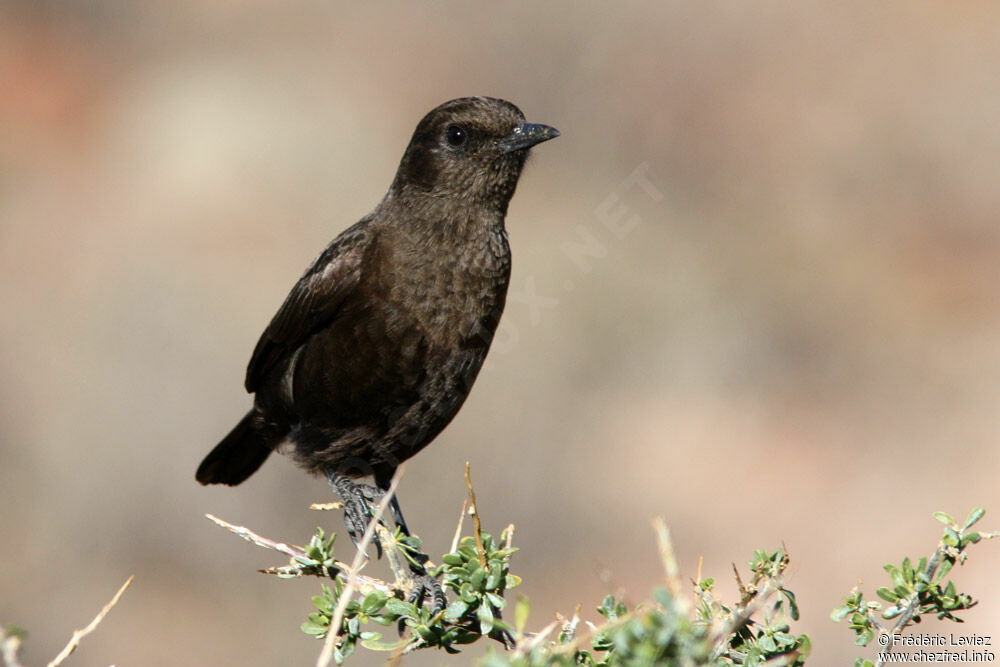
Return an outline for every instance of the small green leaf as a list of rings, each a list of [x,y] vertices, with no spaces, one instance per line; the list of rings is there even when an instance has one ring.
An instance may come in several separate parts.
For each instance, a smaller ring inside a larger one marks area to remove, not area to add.
[[[429,644],[433,643],[436,637],[434,632],[425,625],[421,624],[414,627],[414,632],[425,642]]]
[[[502,574],[499,564],[496,564],[490,567],[489,573],[486,579],[485,586],[486,590],[495,590],[500,583]]]
[[[980,507],[973,509],[963,526],[963,531],[969,529],[973,525],[979,521],[985,514],[985,509]]]
[[[530,602],[526,595],[518,595],[517,602],[515,608],[515,625],[518,635],[523,635],[530,612]]]
[[[412,604],[396,598],[388,598],[384,606],[385,611],[397,617],[406,616],[415,617],[417,613],[415,606]]]
[[[875,592],[879,597],[888,602],[895,602],[899,599],[899,595],[898,595],[887,587],[881,587]]]
[[[459,554],[455,553],[450,553],[442,556],[442,562],[447,565],[454,566],[461,566],[466,562]]]
[[[461,618],[466,613],[469,608],[469,604],[461,599],[458,599],[450,604],[445,611],[444,616],[446,620],[456,621]]]
[[[898,616],[902,613],[903,609],[897,606],[892,606],[887,609],[882,613],[882,617],[888,620],[894,618]]]
[[[479,605],[477,612],[480,628],[480,633],[485,636],[489,634],[492,630],[494,625],[494,616],[489,604]]]
[[[947,526],[954,525],[956,522],[954,518],[949,514],[941,511],[936,511],[938,512],[934,512],[933,517],[939,522]]]
[[[795,595],[792,591],[781,587],[780,592],[787,598],[789,605],[789,612],[792,619],[796,621],[799,620],[799,610]]]
[[[387,596],[383,593],[379,591],[373,591],[366,596],[363,601],[361,606],[364,614],[371,615],[378,613],[385,605],[387,601]]]
[[[324,636],[327,632],[329,626],[317,623],[310,620],[307,620],[300,626],[303,633],[319,637]]]
[[[410,642],[409,638],[400,639],[395,641],[381,641],[381,635],[377,633],[369,633],[367,632],[362,635],[361,645],[369,650],[378,651],[392,651],[399,650]],[[366,637],[365,635],[371,635]]]
[[[506,601],[498,595],[492,592],[487,592],[484,596],[489,603],[495,608],[493,609],[501,610],[505,609],[506,605]]]
[[[478,596],[470,583],[466,582],[461,585],[459,592],[461,599],[470,604],[478,600]]]

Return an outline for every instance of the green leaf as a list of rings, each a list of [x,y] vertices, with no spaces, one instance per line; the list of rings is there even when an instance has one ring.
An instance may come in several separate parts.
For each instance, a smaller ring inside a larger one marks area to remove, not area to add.
[[[365,632],[361,642],[362,646],[370,650],[377,651],[394,651],[400,649],[412,641],[408,638],[401,639],[394,641],[381,641],[381,635],[377,633],[369,633]],[[375,635],[372,637],[364,637],[364,635]]]
[[[898,567],[892,564],[887,564],[882,567],[889,575],[894,586],[904,585],[907,583],[903,577],[902,573]]]
[[[445,611],[444,618],[452,621],[456,621],[462,617],[469,609],[469,604],[461,599],[458,599],[450,604]]]
[[[780,591],[786,598],[788,600],[790,617],[795,621],[799,620],[799,610],[795,595],[792,591],[781,587]]]
[[[478,596],[470,583],[466,582],[461,585],[459,592],[460,598],[470,604],[478,600]]]
[[[956,524],[955,520],[949,513],[938,511],[933,513],[933,517],[939,522],[947,526]]]
[[[506,602],[503,598],[496,594],[491,592],[487,592],[484,597],[495,609],[499,610],[503,610],[506,606]]]
[[[844,605],[836,608],[831,612],[830,616],[831,620],[835,622],[839,622],[850,614],[855,610],[853,606]]]
[[[416,607],[411,603],[395,598],[387,598],[384,608],[386,612],[398,617],[404,616],[415,617],[417,613]]]
[[[300,627],[302,632],[309,635],[320,637],[326,634],[329,626],[317,623],[307,619]]]
[[[887,609],[882,613],[882,617],[888,620],[894,618],[898,616],[902,613],[903,609],[898,606],[892,606]]]
[[[530,602],[526,595],[518,595],[517,602],[515,608],[515,613],[514,617],[516,630],[518,635],[523,635],[530,612]]]
[[[979,532],[973,531],[963,535],[962,542],[960,546],[964,548],[968,543],[977,544],[981,539],[981,535]]]
[[[500,583],[502,574],[500,564],[496,564],[490,567],[489,573],[486,579],[485,586],[486,590],[495,590]]]
[[[469,582],[474,589],[481,591],[484,589],[484,585],[487,577],[487,573],[483,568],[478,568],[469,576]]]
[[[477,612],[480,628],[480,633],[485,636],[489,634],[492,630],[494,625],[494,616],[489,604],[479,605]]]
[[[414,632],[425,642],[429,644],[433,644],[436,638],[435,633],[425,625],[421,624],[414,627]]]
[[[453,566],[461,566],[466,562],[459,554],[455,553],[450,553],[442,556],[442,562],[448,565]]]
[[[985,514],[985,508],[978,507],[973,509],[963,526],[962,531],[966,530],[979,521]]]
[[[367,615],[372,615],[378,613],[385,605],[387,601],[387,596],[383,593],[379,591],[373,591],[365,597],[361,605],[363,613]]]
[[[882,587],[877,589],[876,593],[879,597],[888,602],[895,602],[899,599],[899,595],[898,595],[890,589],[886,587]]]

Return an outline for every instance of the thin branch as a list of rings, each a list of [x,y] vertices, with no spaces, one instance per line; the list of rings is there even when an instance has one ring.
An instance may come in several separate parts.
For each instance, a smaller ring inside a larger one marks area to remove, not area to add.
[[[506,549],[510,549],[512,545],[512,541],[515,530],[515,524],[510,523],[506,530],[506,538],[504,548]]]
[[[346,585],[338,600],[338,603],[328,629],[323,648],[316,663],[317,667],[328,667],[333,659],[333,653],[338,641],[339,633],[347,605],[350,601],[357,584],[359,571],[363,562],[367,558],[366,551],[376,533],[376,529],[389,503],[394,496],[399,482],[405,472],[405,463],[396,470],[388,489],[384,494],[358,546],[356,555],[350,567]]]
[[[672,597],[679,602],[683,599],[676,557],[673,550],[669,529],[662,517],[656,517],[652,522],[656,534],[661,561],[665,571],[667,586]]]
[[[764,587],[756,588],[756,579],[751,588],[745,588],[734,565],[741,596],[741,600],[730,613],[729,617],[724,623],[717,625],[710,639],[713,649],[713,660],[719,657],[725,652],[730,638],[748,623],[756,612],[767,603],[770,598],[777,593],[781,586],[780,576],[766,576]]]
[[[275,541],[262,536],[243,526],[234,525],[211,514],[204,514],[207,518],[253,544],[282,553],[290,557],[299,564],[308,566],[319,564],[314,560],[309,558],[301,547]]]
[[[131,575],[124,583],[113,597],[87,626],[81,630],[75,630],[69,642],[57,656],[54,660],[48,663],[48,667],[56,667],[61,664],[68,656],[74,652],[79,645],[81,639],[95,630],[105,617],[117,603],[134,579],[134,575]]]
[[[22,667],[18,654],[22,641],[21,635],[16,631],[7,631],[0,625],[0,657],[2,657],[5,667]]]
[[[343,509],[343,503],[339,502],[327,502],[323,503],[313,503],[309,506],[311,510],[322,511],[330,511],[334,510]]]
[[[342,579],[346,582],[348,577],[353,570],[351,565],[338,560],[333,561],[332,572],[321,563],[307,556],[305,551],[300,546],[275,541],[262,536],[243,526],[237,526],[210,514],[204,515],[213,522],[255,545],[281,553],[290,557],[295,564],[291,566],[277,566],[259,570],[261,573],[278,575],[285,577],[297,577],[307,575]],[[378,578],[364,575],[359,572],[357,576],[357,587],[366,593],[378,590],[391,595],[395,589],[392,585]]]
[[[486,570],[487,564],[484,545],[482,540],[481,531],[481,524],[476,502],[475,494],[472,484],[470,474],[470,464],[467,460],[465,470],[465,476],[469,495],[470,503],[469,510],[473,517],[475,538],[477,547],[477,552],[480,566]]]
[[[461,510],[460,515],[449,553],[454,553],[457,549],[460,539],[465,516],[468,508],[468,498],[463,499],[463,504]]]

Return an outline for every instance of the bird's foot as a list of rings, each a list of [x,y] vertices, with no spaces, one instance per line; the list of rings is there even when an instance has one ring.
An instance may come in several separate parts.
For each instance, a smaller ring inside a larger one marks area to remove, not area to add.
[[[430,610],[432,615],[436,615],[445,609],[447,605],[447,599],[439,581],[431,575],[426,574],[415,575],[413,579],[413,588],[408,598],[408,602],[420,606],[426,598],[431,604]]]
[[[374,517],[371,506],[377,505],[385,493],[374,485],[358,484],[345,475],[334,473],[329,476],[330,483],[339,497],[344,507],[345,522],[349,536],[356,547],[360,547],[360,542],[364,534]],[[382,546],[377,538],[374,542],[378,557],[382,557]]]

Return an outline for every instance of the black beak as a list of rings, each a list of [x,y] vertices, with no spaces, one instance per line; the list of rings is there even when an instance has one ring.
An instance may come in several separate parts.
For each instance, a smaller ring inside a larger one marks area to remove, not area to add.
[[[512,133],[499,142],[500,149],[505,153],[526,149],[540,143],[559,136],[559,131],[552,127],[543,124],[521,123],[515,127]]]

